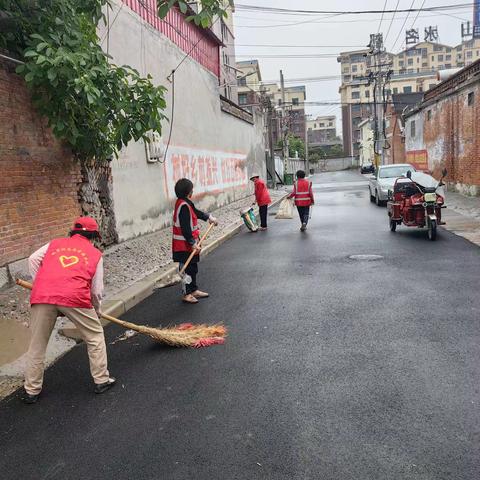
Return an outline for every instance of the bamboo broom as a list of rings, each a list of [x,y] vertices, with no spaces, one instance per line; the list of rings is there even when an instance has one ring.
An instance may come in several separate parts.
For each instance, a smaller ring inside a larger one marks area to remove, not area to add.
[[[186,347],[199,348],[224,343],[227,331],[225,326],[218,324],[211,326],[203,324],[196,325],[188,323],[166,328],[155,328],[136,324],[122,320],[104,313],[100,312],[100,316],[107,321],[114,323],[123,327],[149,336],[157,342],[176,347]],[[18,278],[15,283],[27,289],[32,289],[32,284]]]

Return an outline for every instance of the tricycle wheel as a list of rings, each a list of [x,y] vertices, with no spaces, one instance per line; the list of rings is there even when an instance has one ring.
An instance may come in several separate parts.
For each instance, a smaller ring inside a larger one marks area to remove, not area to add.
[[[436,240],[437,232],[437,224],[436,220],[431,220],[429,224],[428,231],[428,236],[429,240],[433,241]]]
[[[390,219],[390,231],[394,232],[396,231],[397,223],[395,220]]]

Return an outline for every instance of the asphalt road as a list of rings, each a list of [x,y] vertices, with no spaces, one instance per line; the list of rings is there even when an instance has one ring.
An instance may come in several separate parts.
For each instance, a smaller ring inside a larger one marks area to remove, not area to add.
[[[180,304],[177,287],[161,290],[129,312],[124,318],[152,325],[173,322],[225,322],[230,329],[227,344],[197,351],[163,348],[139,336],[109,346],[110,369],[120,384],[103,396],[93,396],[85,349],[81,344],[48,370],[42,400],[34,406],[21,405],[16,394],[0,404],[0,477],[4,479],[136,479],[197,480],[308,479],[337,480],[444,479],[480,479],[480,302],[479,289],[480,249],[442,229],[436,242],[428,242],[425,232],[403,228],[390,233],[385,209],[371,205],[363,178],[355,173],[332,173],[314,177],[317,202],[308,232],[300,233],[298,220],[271,220],[268,232],[254,234],[242,233],[207,257],[200,265],[199,284],[213,295],[195,307]],[[106,329],[110,342],[122,332],[114,326]],[[353,260],[350,255],[380,255],[376,260]]]

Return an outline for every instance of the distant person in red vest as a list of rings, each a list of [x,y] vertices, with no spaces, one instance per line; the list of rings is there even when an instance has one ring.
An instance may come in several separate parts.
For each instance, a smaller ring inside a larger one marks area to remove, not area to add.
[[[261,224],[259,230],[267,230],[267,220],[268,206],[271,202],[271,198],[267,187],[264,181],[260,178],[258,174],[255,174],[251,176],[250,180],[254,182],[255,188],[255,193],[254,191],[256,201],[253,205],[257,203],[259,207],[260,218]]]
[[[209,297],[209,294],[198,289],[197,283],[198,265],[200,258],[201,247],[197,247],[200,236],[198,224],[198,219],[217,225],[218,223],[216,218],[209,214],[201,211],[196,208],[191,199],[193,194],[193,183],[188,179],[184,178],[177,181],[175,187],[175,191],[177,198],[175,205],[173,214],[172,241],[173,261],[179,263],[180,270],[186,262],[192,251],[196,252],[192,260],[184,272],[191,278],[191,283],[183,285],[183,296],[182,300],[186,303],[194,304],[198,303],[199,299]]]
[[[301,225],[300,229],[302,232],[306,230],[310,214],[310,208],[314,203],[314,199],[311,182],[305,178],[306,174],[303,170],[298,170],[296,173],[297,180],[294,184],[294,190],[289,196],[289,198],[294,198],[300,218]]]
[[[63,315],[71,320],[78,329],[85,341],[89,358],[91,374],[95,385],[94,391],[98,394],[103,393],[114,385],[115,379],[109,375],[107,367],[107,355],[103,328],[98,317],[103,293],[103,264],[102,253],[92,244],[95,239],[100,237],[97,222],[91,217],[80,217],[75,220],[69,238],[57,238],[42,247],[29,257],[29,269],[34,282],[30,300],[31,305],[32,335],[27,357],[23,402],[30,404],[36,403],[42,390],[44,370],[44,362],[47,345],[58,316]]]

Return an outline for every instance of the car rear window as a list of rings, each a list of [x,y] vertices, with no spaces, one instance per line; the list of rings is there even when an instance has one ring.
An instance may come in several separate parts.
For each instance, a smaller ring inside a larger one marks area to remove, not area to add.
[[[413,167],[409,166],[397,166],[399,167],[395,167],[381,168],[379,171],[379,177],[382,178],[395,178],[400,177],[404,175],[409,171],[410,171],[414,172],[415,170]]]

